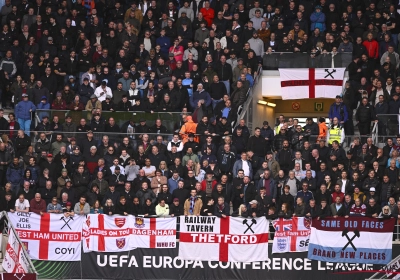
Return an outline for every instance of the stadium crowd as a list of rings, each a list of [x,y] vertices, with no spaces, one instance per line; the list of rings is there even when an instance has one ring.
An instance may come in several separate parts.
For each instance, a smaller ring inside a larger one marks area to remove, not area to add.
[[[399,113],[400,78],[396,76],[399,64],[398,45],[399,23],[398,4],[388,0],[374,1],[345,1],[203,0],[170,1],[40,0],[1,0],[0,71],[1,99],[3,108],[15,108],[6,121],[0,109],[0,131],[4,131],[0,145],[0,173],[1,197],[0,210],[64,213],[68,215],[93,213],[158,215],[214,215],[222,217],[226,215],[280,217],[303,216],[314,217],[359,215],[373,217],[400,217],[400,159],[400,138],[387,140],[387,146],[379,150],[369,137],[371,121],[387,124],[376,114]],[[315,66],[334,63],[337,53],[352,53],[354,59],[348,67],[350,80],[329,110],[330,125],[328,129],[322,117],[317,124],[310,117],[304,127],[298,126],[298,119],[280,116],[276,127],[271,128],[266,121],[251,133],[243,120],[233,129],[232,125],[261,65],[268,70],[272,52],[307,53]],[[141,118],[138,123],[129,118],[119,127],[114,117],[103,118],[103,111],[148,112],[182,112],[176,132],[168,131],[159,118],[153,124]],[[58,110],[87,111],[87,116],[74,123],[69,113],[63,121],[55,114],[50,121],[49,112]],[[348,152],[341,146],[345,135],[354,135],[353,109],[362,138],[355,138]],[[398,123],[396,117],[388,122],[388,129],[396,130]],[[35,126],[31,119],[37,109],[39,123]],[[382,135],[389,132],[384,125],[379,125]]]

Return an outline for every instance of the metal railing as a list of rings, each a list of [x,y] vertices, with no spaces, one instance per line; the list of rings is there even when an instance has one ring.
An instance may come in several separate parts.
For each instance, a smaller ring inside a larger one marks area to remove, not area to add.
[[[248,111],[252,103],[253,99],[253,91],[256,86],[258,83],[261,71],[262,71],[262,67],[259,67],[255,75],[254,76],[254,80],[253,87],[250,88],[247,93],[247,98],[244,104],[240,106],[239,105],[238,112],[237,120],[235,126],[235,127],[238,125],[240,120],[244,118],[244,117]],[[249,120],[247,120],[246,123],[249,124]],[[251,127],[251,121],[250,123],[249,130]]]
[[[376,126],[376,137],[386,138],[389,137],[395,138],[396,136],[400,134],[400,129],[399,124],[400,114],[378,114],[377,116],[378,122]]]
[[[341,67],[346,68],[351,63],[352,59],[352,52],[331,53],[333,52],[324,52],[316,56],[309,53],[293,52],[267,52],[263,55],[262,62],[263,66],[263,70],[276,70],[280,68],[328,68]]]
[[[133,120],[135,123],[139,123],[140,119],[144,119],[147,121],[151,122],[151,126],[157,119],[161,119],[162,123],[168,130],[172,132],[176,124],[182,120],[182,114],[191,115],[191,112],[159,112],[151,113],[134,111],[136,112],[114,111],[115,112],[107,111],[101,111],[101,117],[107,121],[111,116],[115,120],[116,124],[120,126],[120,127],[129,120]],[[92,118],[92,112],[90,111],[57,110],[53,110],[36,110],[35,119],[35,127],[40,121],[44,116],[48,116],[51,121],[55,117],[53,116],[58,116],[60,122],[62,125],[65,121],[65,119],[68,115],[72,118],[72,122],[78,125],[82,118],[88,120],[87,124],[90,125],[90,121]]]

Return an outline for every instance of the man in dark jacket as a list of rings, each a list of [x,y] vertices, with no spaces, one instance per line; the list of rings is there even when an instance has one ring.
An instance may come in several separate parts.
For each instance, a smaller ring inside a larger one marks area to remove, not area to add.
[[[374,198],[370,198],[368,201],[367,208],[366,206],[366,211],[365,215],[368,217],[377,218],[379,214],[381,211],[380,207],[376,202]]]
[[[400,86],[396,86],[396,92],[392,94],[392,99],[389,101],[388,106],[388,114],[393,114],[397,115],[399,111],[400,107],[400,100],[399,98]],[[391,116],[388,121],[389,135],[394,135],[398,134],[398,121],[397,116]]]
[[[274,132],[269,125],[268,121],[264,121],[263,124],[263,126],[260,131],[261,133],[261,137],[265,139],[266,143],[266,152],[271,151],[271,147],[274,139]]]
[[[16,138],[15,145],[16,150],[15,155],[16,157],[20,157],[24,156],[27,151],[29,146],[31,145],[31,141],[29,137],[29,136],[26,135],[23,130],[19,130],[18,133],[18,137]]]
[[[220,197],[218,197],[218,202],[215,206],[214,213],[214,215],[221,218],[226,218],[228,215],[229,217],[230,209],[229,204],[225,202],[224,197],[222,196]]]
[[[379,101],[375,106],[375,111],[376,117],[378,121],[378,134],[384,136],[382,135],[386,135],[386,127],[387,119],[389,119],[385,116],[380,116],[380,117],[377,115],[384,114],[388,114],[389,108],[388,103],[385,101],[383,95],[379,96]]]
[[[264,158],[265,156],[267,145],[267,140],[263,137],[261,135],[261,129],[258,127],[257,126],[254,130],[254,135],[250,137],[248,141],[246,150],[249,151],[249,150],[253,151],[255,155],[259,157]]]
[[[283,143],[283,147],[278,153],[278,157],[277,155],[278,162],[282,170],[287,174],[292,164],[292,151],[289,146],[289,142],[288,140],[284,140]]]
[[[79,86],[78,93],[83,104],[86,105],[89,100],[90,100],[90,96],[94,94],[94,89],[90,86],[88,78],[84,78],[83,81],[83,83]]]
[[[319,128],[318,124],[314,122],[312,118],[307,118],[306,121],[307,124],[303,127],[304,131],[309,134],[312,135],[318,136],[319,134]]]
[[[375,113],[374,112],[374,108],[368,103],[368,99],[367,98],[363,98],[361,103],[357,110],[356,115],[356,120],[359,128],[360,134],[361,135],[369,135],[371,131],[371,121],[375,121],[377,122]],[[362,142],[363,143],[365,143],[366,137],[362,137],[364,138]]]
[[[231,95],[232,107],[236,110],[237,110],[239,106],[244,104],[246,100],[247,96],[246,97],[247,92],[243,85],[242,81],[237,81],[237,82],[235,90],[233,91]]]
[[[109,189],[105,194],[103,200],[102,205],[106,205],[105,204],[108,199],[110,199],[112,200],[114,205],[116,205],[120,198],[120,193],[116,191],[115,190],[115,186],[110,184]]]

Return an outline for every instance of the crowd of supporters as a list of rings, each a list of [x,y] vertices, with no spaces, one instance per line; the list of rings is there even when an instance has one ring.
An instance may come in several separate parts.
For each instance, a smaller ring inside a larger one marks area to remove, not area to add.
[[[400,213],[400,162],[399,157],[400,137],[396,137],[396,144],[390,137],[385,148],[377,148],[369,137],[363,144],[357,136],[346,153],[335,139],[327,146],[324,138],[317,138],[321,126],[309,119],[304,127],[297,125],[298,119],[279,117],[280,122],[273,130],[266,120],[261,128],[255,128],[252,137],[243,119],[230,135],[225,136],[214,133],[215,126],[204,116],[199,124],[193,123],[189,115],[178,133],[174,133],[171,141],[166,141],[160,133],[148,134],[156,127],[162,130],[161,120],[157,120],[154,126],[147,126],[147,121],[141,118],[139,127],[142,131],[135,140],[128,136],[103,136],[99,144],[89,127],[78,141],[73,134],[69,140],[58,131],[51,142],[42,131],[35,146],[31,146],[30,138],[20,129],[13,142],[6,133],[0,146],[0,179],[5,186],[1,193],[0,210],[65,213],[66,215],[94,213],[155,216],[206,215],[226,216],[230,215],[274,218],[279,217],[290,217],[363,216],[379,218],[399,217]],[[195,129],[186,135],[185,127]]]

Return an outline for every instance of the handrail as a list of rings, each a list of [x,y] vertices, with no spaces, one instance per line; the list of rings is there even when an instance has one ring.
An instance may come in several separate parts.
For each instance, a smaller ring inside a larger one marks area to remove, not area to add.
[[[374,122],[373,129],[372,127],[371,133],[372,139],[374,144],[378,143],[378,122]]]
[[[6,211],[2,211],[1,213],[2,217],[4,217],[4,222],[3,234],[7,234],[8,235],[9,230],[13,231],[14,234],[18,242],[21,246],[22,252],[27,260],[29,265],[28,267],[29,273],[33,273],[37,274],[37,272],[27,252],[25,247],[22,242],[19,236],[9,219],[8,215]]]
[[[252,102],[253,94],[253,90],[258,83],[259,78],[262,70],[262,66],[260,66],[257,71],[255,75],[254,80],[253,87],[249,88],[247,95],[247,98],[245,102],[242,106],[241,112],[240,113],[238,112],[237,120],[235,124],[234,129],[239,123],[239,122],[244,116],[248,110],[250,105]]]

